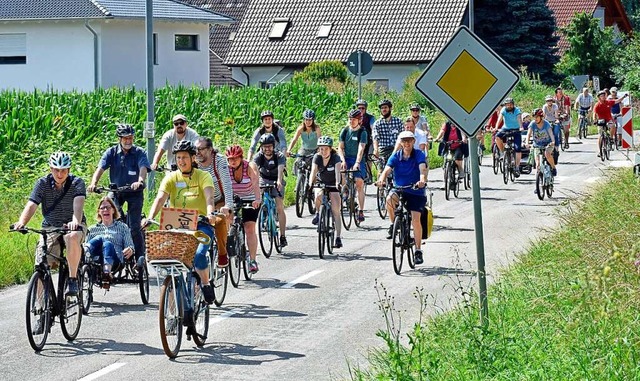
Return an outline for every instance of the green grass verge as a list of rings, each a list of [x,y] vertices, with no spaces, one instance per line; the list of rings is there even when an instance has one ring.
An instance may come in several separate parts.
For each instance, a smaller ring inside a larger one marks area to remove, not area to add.
[[[460,302],[453,311],[426,318],[426,310],[441,309],[428,301],[433,299],[418,290],[416,295],[422,306],[419,320],[405,337],[399,333],[397,315],[391,298],[382,293],[380,305],[386,319],[388,329],[378,333],[387,346],[370,352],[370,367],[366,370],[353,369],[351,379],[363,380],[640,380],[640,300],[638,296],[640,277],[634,263],[640,251],[640,182],[627,170],[616,173],[610,181],[582,200],[570,202],[560,218],[561,229],[556,228],[545,238],[536,243],[489,288],[489,308],[490,324],[486,330],[478,326],[477,298],[465,287],[461,287]]]

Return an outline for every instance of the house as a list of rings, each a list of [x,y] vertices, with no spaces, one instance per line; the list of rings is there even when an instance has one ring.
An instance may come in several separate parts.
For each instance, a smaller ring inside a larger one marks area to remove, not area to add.
[[[558,54],[562,55],[569,47],[569,43],[564,35],[558,31],[559,29],[568,25],[576,13],[585,12],[600,20],[600,27],[613,27],[616,32],[623,34],[628,34],[632,32],[632,26],[627,16],[623,5],[620,0],[547,0],[547,7],[552,10],[555,18],[557,34],[559,38],[558,45]]]
[[[89,91],[99,87],[124,86],[146,87],[146,73],[145,0],[3,0],[0,4],[0,88],[29,90],[53,88],[59,90],[72,90]],[[176,84],[209,86],[209,24],[229,24],[234,20],[208,10],[190,6],[173,0],[153,0],[154,14],[153,56],[155,85]]]
[[[337,60],[345,62],[351,52],[361,49],[369,53],[374,61],[373,70],[363,78],[368,81],[374,81],[380,87],[397,90],[402,88],[404,78],[413,71],[423,69],[436,55],[444,44],[466,20],[467,0],[418,0],[410,1],[350,0],[261,0],[250,1],[224,61],[231,69],[233,79],[245,85],[265,86],[290,79],[293,73],[312,62],[326,60]]]

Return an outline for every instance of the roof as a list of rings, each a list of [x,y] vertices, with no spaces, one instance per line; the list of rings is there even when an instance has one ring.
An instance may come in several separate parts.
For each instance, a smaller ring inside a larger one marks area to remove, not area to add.
[[[351,52],[360,49],[369,52],[375,62],[426,62],[432,60],[444,44],[462,23],[468,0],[424,0],[402,1],[376,0],[340,0],[338,5],[335,0],[261,0],[250,2],[225,61],[229,66],[250,65],[304,64],[322,60],[335,60],[346,61]],[[282,40],[272,40],[268,39],[273,19],[288,18],[291,25]],[[316,38],[319,28],[325,22],[333,23],[328,38]]]
[[[48,20],[104,18],[119,18],[140,19],[146,16],[146,0],[40,0],[36,1],[30,0],[1,0],[0,5],[0,21]],[[160,19],[187,22],[212,23],[230,23],[234,20],[211,11],[184,4],[173,0],[153,0],[153,8],[154,19]]]

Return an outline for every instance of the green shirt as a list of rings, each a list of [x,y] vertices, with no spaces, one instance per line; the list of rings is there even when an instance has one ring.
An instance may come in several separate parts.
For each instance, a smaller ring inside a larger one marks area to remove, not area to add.
[[[362,127],[356,130],[351,129],[350,127],[346,127],[341,131],[339,141],[344,143],[344,151],[345,157],[350,158],[357,158],[358,150],[360,144],[366,144],[368,137],[366,130]]]

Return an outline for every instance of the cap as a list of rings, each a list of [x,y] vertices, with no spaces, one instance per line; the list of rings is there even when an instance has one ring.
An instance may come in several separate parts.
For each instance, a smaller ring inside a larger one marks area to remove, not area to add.
[[[186,122],[187,120],[187,118],[182,114],[178,114],[173,117],[172,122],[176,122],[177,121],[182,120]]]
[[[610,90],[610,92],[617,92],[618,91],[617,87],[612,87]]]
[[[415,136],[413,132],[404,130],[406,131],[399,132],[401,133],[398,136],[399,139],[406,139],[410,138],[415,139]]]
[[[524,119],[531,116],[529,113],[525,112],[523,112],[521,117],[523,118],[521,119]]]

